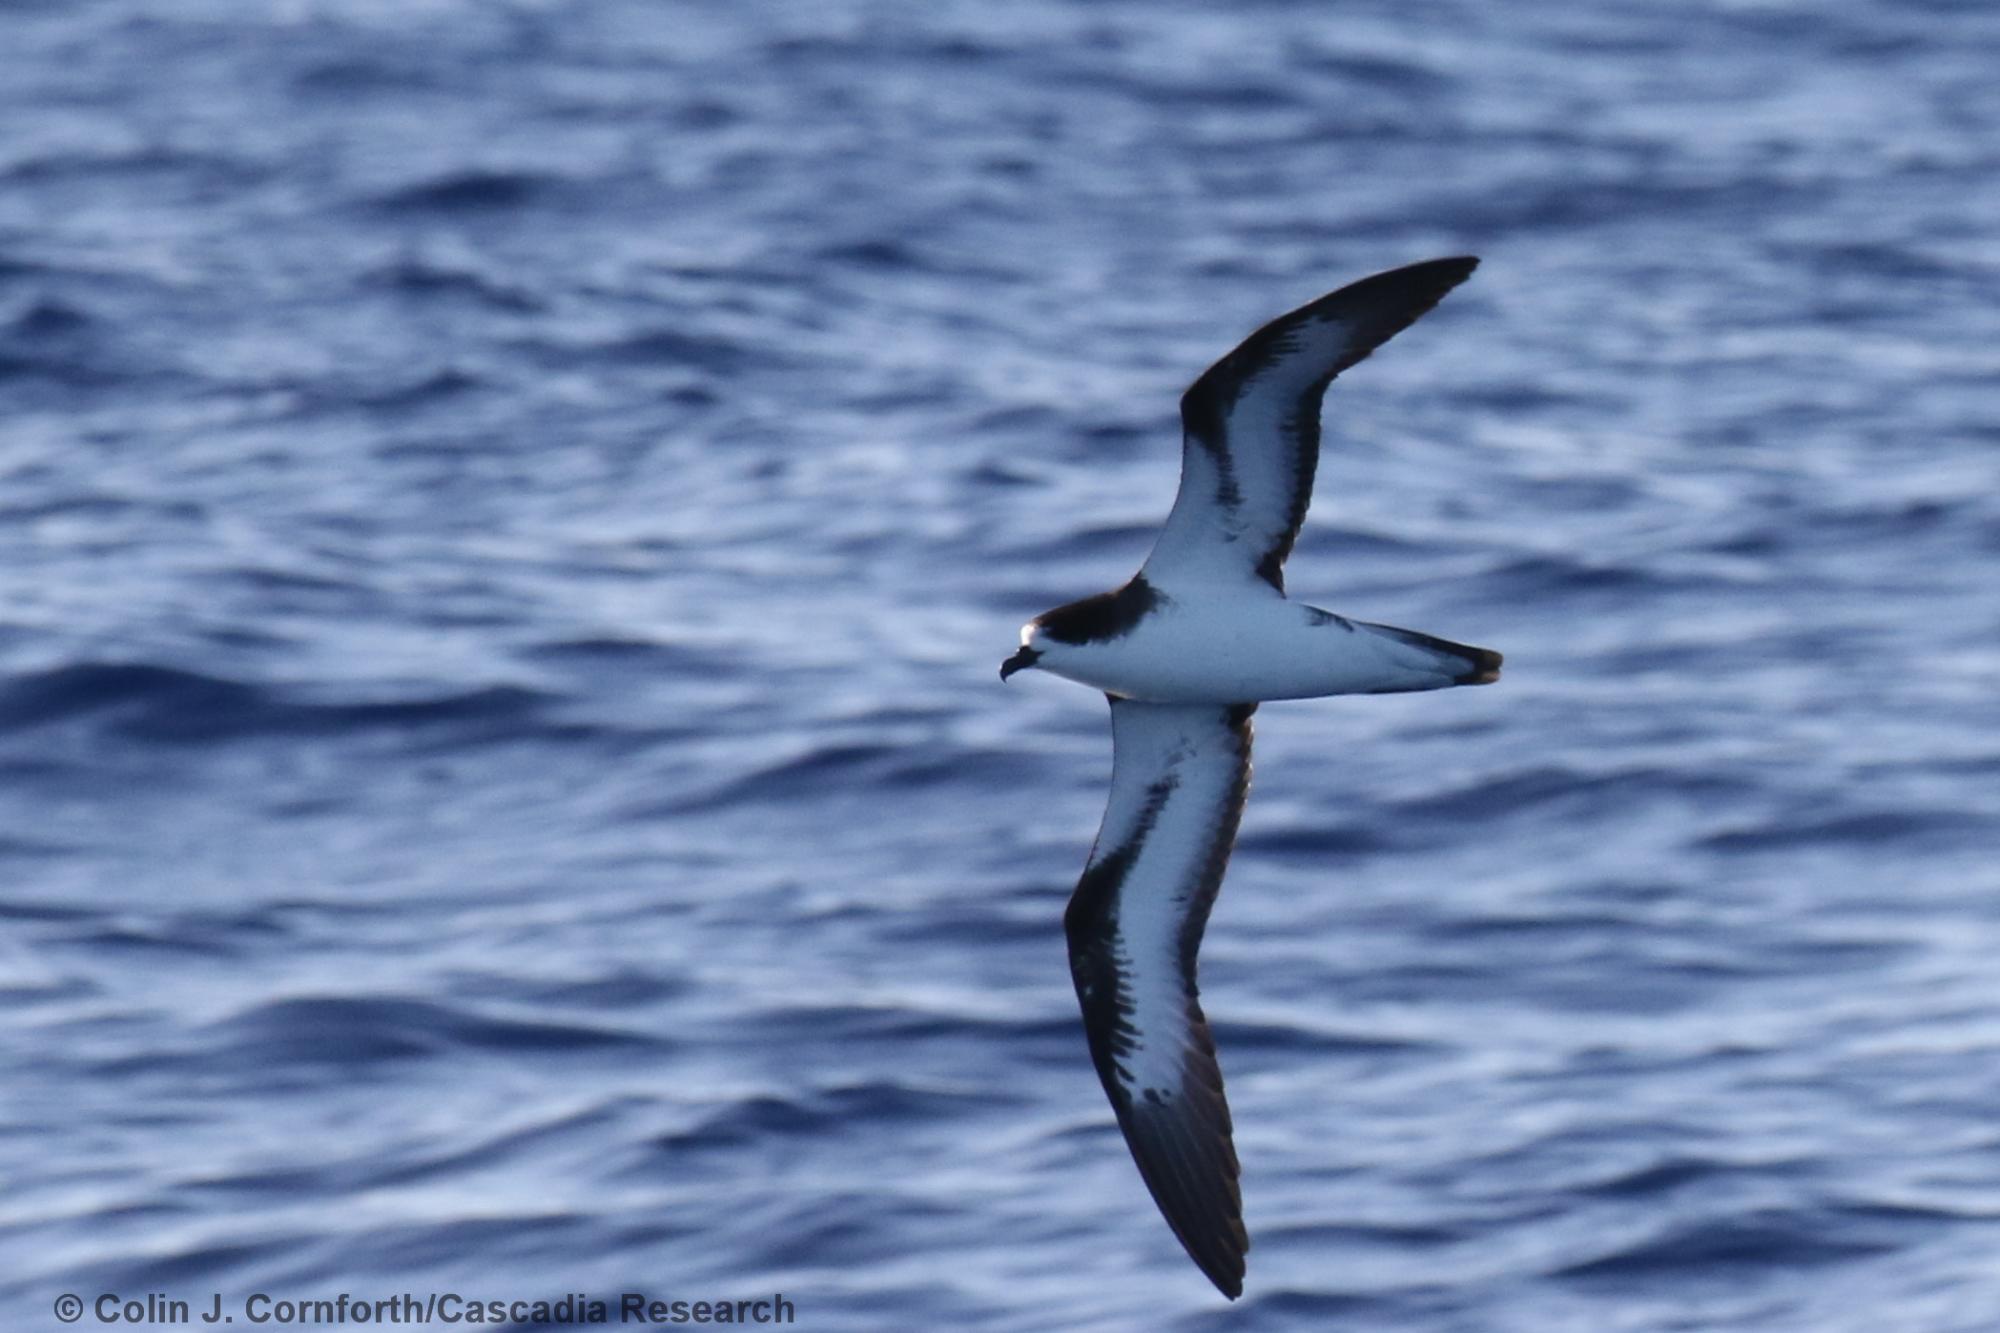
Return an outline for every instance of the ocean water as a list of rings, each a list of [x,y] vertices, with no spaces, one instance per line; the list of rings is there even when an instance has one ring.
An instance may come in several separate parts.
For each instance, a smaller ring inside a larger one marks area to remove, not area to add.
[[[805,1329],[1899,1330],[2000,1329],[2000,78],[2000,13],[1984,3],[1344,4],[337,0],[15,0],[0,10],[0,1303],[7,1329],[56,1329],[58,1298],[161,1294],[250,1321],[248,1297],[745,1300],[783,1292]],[[1458,252],[1486,263],[1444,306],[1334,388],[1315,510],[1288,572],[1295,596],[1506,652],[1496,688],[1272,705],[1260,711],[1256,785],[1201,970],[1235,1114],[1252,1251],[1243,1300],[1216,1296],[1158,1219],[1114,1129],[1076,1023],[1059,917],[1099,818],[1110,758],[1102,699],[1052,678],[996,679],[1023,618],[1128,575],[1173,496],[1179,389],[1258,322],[1373,269]]]

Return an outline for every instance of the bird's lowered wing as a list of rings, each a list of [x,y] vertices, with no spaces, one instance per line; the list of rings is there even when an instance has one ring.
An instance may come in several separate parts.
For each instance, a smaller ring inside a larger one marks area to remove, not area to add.
[[[1237,1161],[1214,1045],[1197,999],[1195,956],[1233,844],[1249,784],[1253,705],[1160,704],[1112,698],[1114,756],[1111,790],[1103,824],[1065,917],[1072,970],[1093,1060],[1142,1176],[1171,1228],[1198,1266],[1230,1298],[1240,1295],[1248,1239],[1242,1222]]]
[[[1142,572],[1155,583],[1230,577],[1258,578],[1283,592],[1282,571],[1309,505],[1319,451],[1321,400],[1332,379],[1420,317],[1474,270],[1477,259],[1462,257],[1422,262],[1368,277],[1320,298],[1263,326],[1199,377],[1182,397],[1183,465],[1178,497]]]

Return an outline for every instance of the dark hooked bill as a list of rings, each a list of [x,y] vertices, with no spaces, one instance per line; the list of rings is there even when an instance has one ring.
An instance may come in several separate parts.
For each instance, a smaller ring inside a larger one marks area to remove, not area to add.
[[[1016,672],[1034,665],[1040,655],[1037,650],[1024,646],[1000,665],[1000,678],[1004,681]]]

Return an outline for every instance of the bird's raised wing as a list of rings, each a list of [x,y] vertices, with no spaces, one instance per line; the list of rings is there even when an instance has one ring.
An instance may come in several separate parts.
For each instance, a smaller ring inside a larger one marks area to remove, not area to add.
[[[1065,918],[1071,965],[1093,1060],[1145,1183],[1186,1252],[1226,1296],[1240,1295],[1248,1239],[1241,1218],[1237,1160],[1214,1045],[1197,999],[1196,953],[1235,838],[1249,783],[1252,705],[1159,704],[1112,698],[1113,773],[1107,813]]]
[[[1308,509],[1319,451],[1321,399],[1331,380],[1419,318],[1473,271],[1478,260],[1465,257],[1427,261],[1367,277],[1266,324],[1199,377],[1182,397],[1183,463],[1180,492],[1143,572],[1154,583],[1234,577],[1258,577],[1283,592],[1282,569]]]

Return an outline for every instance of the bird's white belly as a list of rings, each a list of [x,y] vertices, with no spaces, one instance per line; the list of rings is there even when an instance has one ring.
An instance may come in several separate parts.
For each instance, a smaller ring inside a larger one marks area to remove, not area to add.
[[[1404,688],[1409,669],[1396,645],[1356,623],[1329,616],[1298,603],[1274,598],[1255,598],[1236,605],[1163,605],[1122,636],[1066,649],[1059,658],[1040,664],[1051,672],[1119,696],[1151,701],[1236,703]]]

